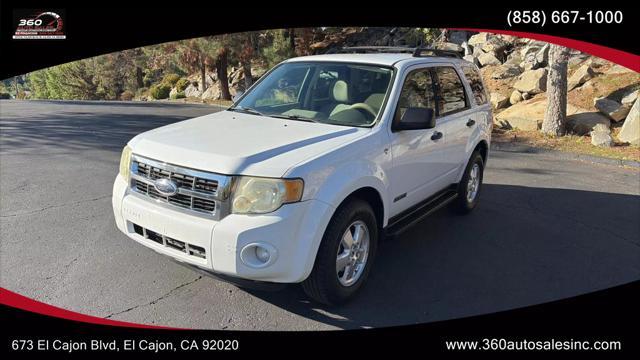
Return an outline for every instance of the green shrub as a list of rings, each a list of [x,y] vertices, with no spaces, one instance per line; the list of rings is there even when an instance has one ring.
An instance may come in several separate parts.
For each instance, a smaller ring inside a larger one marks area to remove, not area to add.
[[[182,92],[190,85],[190,81],[189,80],[185,78],[181,78],[176,82],[175,86],[178,92]]]
[[[168,98],[171,90],[171,86],[167,84],[161,83],[162,84],[157,84],[153,85],[150,89],[150,94],[153,99],[164,99]]]
[[[144,85],[147,87],[151,86],[151,84],[158,82],[160,78],[162,73],[162,69],[153,69],[145,72],[145,74],[143,78]]]
[[[0,99],[9,99],[11,98],[9,93],[7,92],[0,92]]]
[[[171,99],[179,99],[186,98],[185,93],[183,91],[180,91],[176,92],[171,95]]]
[[[168,74],[163,77],[162,83],[168,85],[172,87],[180,80],[180,76],[178,74],[172,73],[170,74]]]
[[[149,89],[145,87],[143,87],[137,89],[135,95],[135,99],[141,100],[143,99],[147,100],[146,99],[149,95]]]
[[[120,99],[124,101],[129,101],[133,100],[135,94],[131,91],[130,90],[126,90],[120,94]]]

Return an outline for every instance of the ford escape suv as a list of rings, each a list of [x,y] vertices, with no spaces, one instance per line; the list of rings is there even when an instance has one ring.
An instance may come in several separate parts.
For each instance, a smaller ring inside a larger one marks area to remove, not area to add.
[[[223,111],[157,128],[135,136],[122,151],[119,173],[114,184],[112,201],[117,228],[136,242],[201,271],[258,283],[300,283],[310,297],[322,303],[335,304],[351,298],[365,282],[374,260],[378,243],[382,237],[396,234],[447,203],[461,213],[470,212],[478,202],[490,140],[492,112],[477,67],[448,52],[422,48],[357,47],[341,49],[338,53],[294,58],[277,65],[235,101],[233,106]]]

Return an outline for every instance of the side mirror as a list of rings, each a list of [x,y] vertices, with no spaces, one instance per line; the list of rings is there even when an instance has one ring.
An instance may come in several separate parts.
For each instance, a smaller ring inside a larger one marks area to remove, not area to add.
[[[244,94],[244,91],[240,90],[238,90],[234,96],[233,95],[232,101],[235,102]]]
[[[430,129],[435,127],[435,121],[434,110],[429,108],[417,108],[411,107],[406,109],[404,113],[400,119],[393,127],[393,131],[411,130]]]

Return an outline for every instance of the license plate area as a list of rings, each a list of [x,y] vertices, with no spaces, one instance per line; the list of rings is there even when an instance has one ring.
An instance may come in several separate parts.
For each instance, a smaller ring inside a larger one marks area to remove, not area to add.
[[[140,225],[134,223],[130,223],[135,233],[146,239],[154,242],[160,245],[185,253],[185,254],[206,260],[206,250],[202,247],[165,236],[154,231],[143,227]]]
[[[162,254],[184,261],[208,268],[212,266],[210,250],[212,231],[217,222],[186,214],[159,206],[136,196],[130,195],[123,198],[122,211],[130,237]]]

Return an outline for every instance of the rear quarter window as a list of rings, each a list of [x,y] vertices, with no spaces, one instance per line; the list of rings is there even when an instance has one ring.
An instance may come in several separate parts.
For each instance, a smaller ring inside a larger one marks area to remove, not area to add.
[[[485,91],[481,77],[478,70],[474,66],[464,65],[462,68],[464,74],[471,88],[476,104],[481,105],[487,103],[488,100]]]

